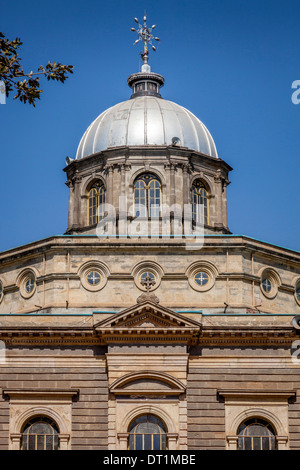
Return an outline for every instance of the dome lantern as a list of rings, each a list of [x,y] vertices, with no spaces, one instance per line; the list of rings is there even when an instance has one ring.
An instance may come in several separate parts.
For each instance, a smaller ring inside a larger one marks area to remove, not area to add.
[[[148,63],[149,57],[149,49],[148,45],[150,45],[153,51],[156,51],[156,47],[152,43],[152,39],[160,42],[159,38],[152,35],[152,30],[156,27],[153,25],[150,29],[147,25],[146,21],[147,19],[145,14],[143,19],[144,21],[143,25],[139,24],[139,20],[135,18],[135,22],[138,23],[138,28],[132,28],[130,29],[138,34],[138,38],[134,43],[134,45],[140,42],[143,42],[143,51],[139,54],[143,61],[143,64],[140,72],[130,75],[127,82],[133,91],[131,98],[134,98],[140,96],[155,96],[161,98],[159,91],[160,87],[162,87],[164,83],[164,79],[161,75],[151,72],[151,68]]]

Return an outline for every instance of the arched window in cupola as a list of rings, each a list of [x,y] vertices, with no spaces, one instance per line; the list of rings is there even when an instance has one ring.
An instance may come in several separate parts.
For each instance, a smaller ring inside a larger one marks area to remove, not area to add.
[[[104,213],[105,193],[105,186],[101,180],[96,180],[89,189],[88,194],[88,225],[93,225],[98,223],[103,217]]]
[[[144,217],[159,217],[161,214],[161,183],[157,176],[149,173],[144,173],[138,177],[135,181],[134,186],[134,212],[135,216]]]
[[[197,223],[207,225],[209,224],[209,214],[208,195],[208,191],[205,185],[202,180],[196,179],[192,185],[192,217],[194,222]]]

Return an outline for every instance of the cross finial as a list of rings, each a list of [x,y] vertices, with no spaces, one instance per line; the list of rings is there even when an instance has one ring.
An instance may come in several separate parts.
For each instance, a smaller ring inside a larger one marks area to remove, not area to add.
[[[154,37],[152,34],[152,30],[156,27],[156,25],[152,25],[150,29],[147,25],[147,19],[146,14],[145,12],[143,19],[143,25],[140,24],[138,18],[134,18],[134,21],[138,24],[138,28],[131,28],[131,31],[137,32],[138,36],[138,38],[134,43],[134,45],[142,41],[144,45],[144,49],[141,53],[142,58],[144,63],[144,68],[150,67],[148,65],[148,59],[149,55],[148,44],[150,44],[153,51],[156,51],[156,47],[152,44],[152,38],[156,41],[160,41],[158,37]]]
[[[150,291],[151,287],[155,285],[155,280],[153,279],[148,275],[142,280],[141,281],[141,285],[145,286],[147,293]]]

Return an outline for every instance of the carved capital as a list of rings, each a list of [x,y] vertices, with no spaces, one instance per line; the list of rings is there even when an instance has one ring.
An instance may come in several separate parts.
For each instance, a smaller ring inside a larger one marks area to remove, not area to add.
[[[70,188],[68,189],[73,189],[74,187],[73,181],[69,179],[70,180],[68,180],[64,183]]]

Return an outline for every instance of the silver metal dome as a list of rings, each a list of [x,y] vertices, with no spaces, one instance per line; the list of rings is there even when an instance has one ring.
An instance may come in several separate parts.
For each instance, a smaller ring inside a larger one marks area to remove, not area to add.
[[[80,159],[103,150],[110,148],[122,146],[167,145],[173,144],[195,150],[218,159],[216,147],[208,130],[198,118],[185,108],[173,102],[152,96],[141,96],[120,103],[108,109],[96,118],[94,122],[88,127],[81,140],[77,152],[76,159]]]

